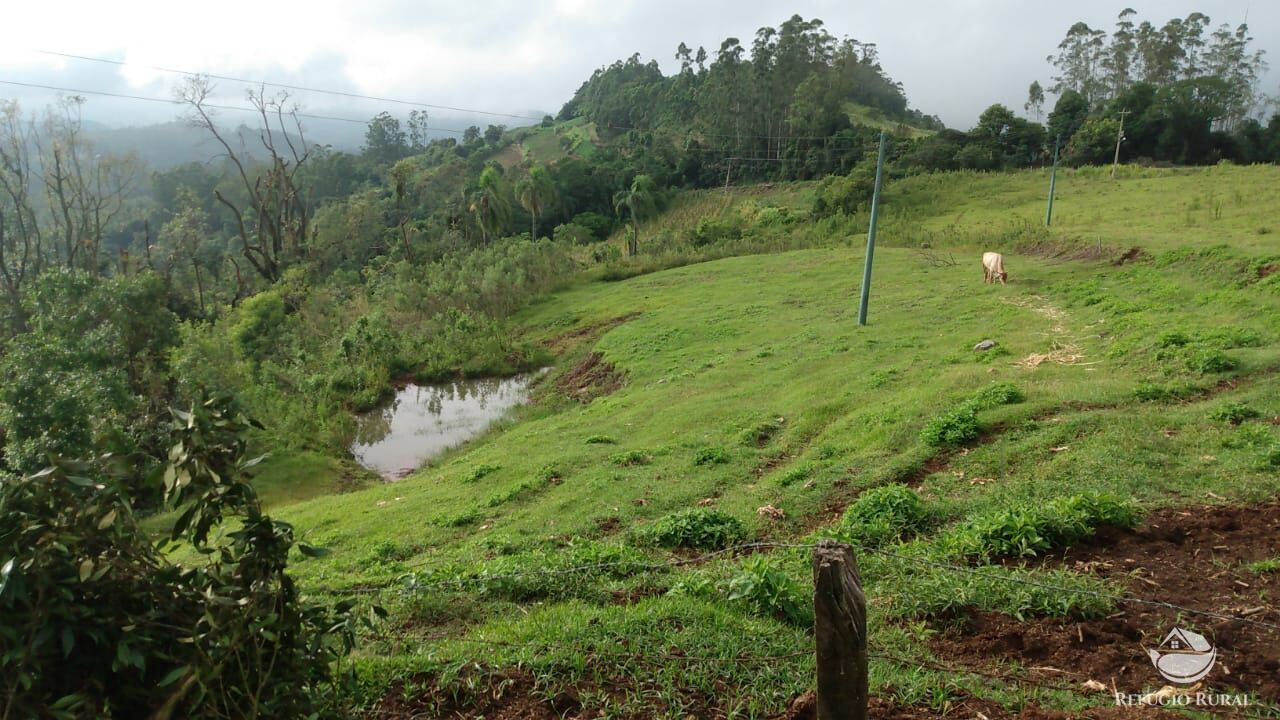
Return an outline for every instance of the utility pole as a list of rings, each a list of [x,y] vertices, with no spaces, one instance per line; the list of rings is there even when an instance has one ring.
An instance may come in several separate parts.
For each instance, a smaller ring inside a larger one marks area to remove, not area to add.
[[[1123,129],[1125,116],[1131,112],[1124,110],[1119,113],[1120,117],[1120,126],[1118,130],[1116,144],[1115,154],[1113,162],[1113,166],[1110,177],[1114,180],[1118,164],[1121,145],[1124,138]]]
[[[887,132],[882,130],[880,136],[877,165],[871,209],[868,237],[860,299],[858,324],[865,327],[866,323],[875,239],[877,227],[878,211],[887,141]]]
[[[1056,171],[1058,164],[1060,139],[1061,137],[1059,134],[1055,139],[1053,160],[1045,220],[1046,227],[1050,226],[1051,222],[1052,213],[1056,181]]]

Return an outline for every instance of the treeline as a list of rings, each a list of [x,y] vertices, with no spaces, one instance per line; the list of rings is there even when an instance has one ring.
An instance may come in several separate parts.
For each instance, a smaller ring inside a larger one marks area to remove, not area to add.
[[[995,104],[982,113],[975,127],[967,133],[948,130],[922,141],[905,159],[910,166],[928,170],[977,169],[982,170],[1034,166],[1049,161],[1054,146],[1059,143],[1064,161],[1077,165],[1109,162],[1115,157],[1116,143],[1122,134],[1120,161],[1156,164],[1204,164],[1227,160],[1241,163],[1280,162],[1280,115],[1273,115],[1265,126],[1256,116],[1267,100],[1258,94],[1257,81],[1266,67],[1262,50],[1252,48],[1247,25],[1210,27],[1210,18],[1199,12],[1169,20],[1159,27],[1146,20],[1135,24],[1135,10],[1125,9],[1110,35],[1080,22],[1072,26],[1049,61],[1057,71],[1049,90],[1059,96],[1044,125],[1045,88],[1037,81],[1030,84],[1024,109],[1033,120],[1018,117],[1010,108]]]
[[[748,48],[737,37],[726,38],[712,56],[701,46],[695,51],[682,42],[676,52],[682,68],[675,76],[663,76],[655,60],[644,64],[637,54],[596,71],[561,109],[558,119],[586,118],[608,135],[641,153],[667,156],[675,170],[673,181],[702,188],[733,180],[770,179],[807,179],[849,169],[861,159],[878,131],[852,119],[850,113],[865,112],[879,125],[941,129],[941,122],[909,108],[904,90],[880,66],[876,45],[832,36],[819,19],[806,20],[797,14],[777,27],[760,28]]]

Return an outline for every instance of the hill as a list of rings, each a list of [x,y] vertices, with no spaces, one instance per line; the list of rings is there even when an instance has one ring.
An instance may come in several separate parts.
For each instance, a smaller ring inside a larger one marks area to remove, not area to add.
[[[1280,590],[1267,568],[1280,554],[1274,540],[1247,541],[1239,516],[1276,522],[1279,392],[1280,293],[1263,194],[1280,180],[1274,167],[1125,170],[1113,181],[1094,168],[1062,174],[1053,230],[1039,228],[1046,172],[929,174],[890,183],[867,328],[855,324],[864,218],[795,222],[815,188],[811,184],[690,193],[640,230],[660,247],[689,238],[702,218],[734,220],[742,238],[815,248],[727,258],[614,281],[582,282],[515,316],[519,333],[557,358],[535,401],[511,422],[400,482],[286,505],[279,512],[331,556],[296,563],[301,582],[314,593],[358,592],[392,611],[358,661],[367,708],[395,709],[505,708],[524,717],[609,708],[623,715],[782,717],[811,686],[807,543],[828,534],[856,542],[871,607],[872,691],[885,714],[928,713],[964,705],[994,717],[1029,706],[1067,709],[1110,703],[1027,667],[1089,661],[1084,679],[1115,678],[1125,693],[1158,687],[1162,680],[1125,657],[1142,652],[1138,636],[1180,621],[1200,628],[1258,605],[1258,594]],[[1154,526],[1190,527],[1204,521],[1223,547],[1184,557],[1190,571],[1218,572],[1203,592],[1171,591],[1136,575],[1164,576],[1151,558],[1105,554],[1157,535]],[[1276,631],[1262,626],[1250,637],[1218,635],[1219,653],[1236,658],[1217,683],[1269,703],[1280,701],[1266,670]],[[1005,252],[1010,284],[983,286],[975,259],[982,248]],[[1133,598],[1184,605],[1189,611],[1133,612],[1134,631],[1113,627]],[[1091,638],[1087,653],[1069,642],[1002,646],[999,633]],[[1092,566],[1054,562],[1068,547],[1101,555]],[[782,543],[755,550],[697,555],[742,542]],[[972,347],[986,338],[998,344],[984,353]],[[1090,551],[1095,531],[1111,539]]]

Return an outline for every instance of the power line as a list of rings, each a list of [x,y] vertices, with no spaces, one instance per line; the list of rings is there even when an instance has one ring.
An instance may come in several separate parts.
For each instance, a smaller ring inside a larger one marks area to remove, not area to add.
[[[120,99],[177,105],[182,105],[184,101],[104,91],[81,89],[0,79],[0,84],[78,94],[102,96]],[[370,121],[351,118],[296,112],[298,118],[343,122],[365,125]],[[258,109],[246,107],[205,103],[205,107],[224,110],[258,113]],[[464,135],[463,130],[429,126],[428,130]]]
[[[32,52],[71,59],[108,64],[124,67],[139,67],[161,72],[192,76],[198,75],[220,80],[266,86],[366,100],[481,115],[540,121],[540,117],[440,105],[400,99],[366,95],[356,93],[260,80],[256,80],[218,74],[197,72],[88,56],[31,48]]]

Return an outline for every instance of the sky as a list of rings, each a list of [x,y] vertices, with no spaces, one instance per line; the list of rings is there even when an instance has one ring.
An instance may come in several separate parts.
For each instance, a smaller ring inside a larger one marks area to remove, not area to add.
[[[1020,112],[1032,79],[1049,86],[1052,69],[1045,60],[1076,20],[1109,30],[1126,3],[1086,0],[1064,3],[1035,0],[815,0],[785,4],[759,0],[701,2],[661,0],[491,0],[478,4],[424,0],[221,0],[215,3],[186,0],[60,0],[12,3],[6,10],[5,27],[15,29],[0,46],[0,80],[170,99],[179,76],[154,69],[160,67],[293,84],[437,105],[520,115],[554,114],[593,70],[636,52],[671,73],[678,68],[673,52],[680,42],[714,51],[725,37],[736,36],[747,46],[759,27],[779,24],[792,14],[821,18],[831,34],[877,44],[885,71],[903,84],[911,105],[957,129],[969,129],[984,108],[999,101]],[[1280,0],[1165,0],[1143,4],[1127,0],[1140,17],[1158,23],[1196,10],[1233,27],[1247,17],[1255,42],[1280,66]],[[172,119],[178,113],[172,104],[89,97],[85,117],[112,125],[135,125]],[[413,106],[296,92],[294,97],[308,112],[362,120],[384,110],[403,117]],[[0,83],[0,99],[19,99],[28,110],[45,106],[57,93]],[[246,85],[218,80],[219,102],[242,106]],[[118,60],[125,66],[70,59],[37,51],[50,51]],[[1265,75],[1261,91],[1280,95],[1280,70]],[[458,114],[429,108],[433,125],[444,127]],[[525,121],[493,115],[492,122],[516,125]]]

